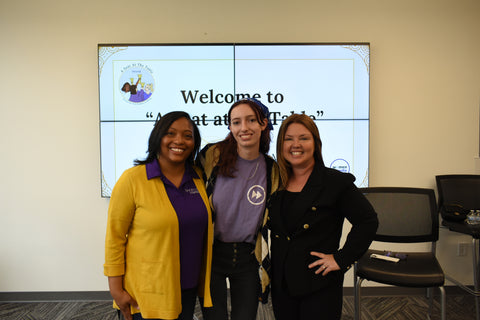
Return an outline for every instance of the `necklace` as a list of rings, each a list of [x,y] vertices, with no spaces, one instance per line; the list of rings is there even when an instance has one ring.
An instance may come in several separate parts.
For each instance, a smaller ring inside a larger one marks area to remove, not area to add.
[[[251,176],[247,178],[247,181],[253,178],[255,175],[257,171],[259,166],[260,159],[260,157],[257,161],[254,172],[253,173]]]

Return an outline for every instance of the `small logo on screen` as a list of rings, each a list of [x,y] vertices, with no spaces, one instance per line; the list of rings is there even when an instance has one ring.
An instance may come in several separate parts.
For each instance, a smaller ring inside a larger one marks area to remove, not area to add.
[[[119,86],[123,99],[128,102],[134,104],[139,104],[144,103],[150,100],[154,92],[155,87],[154,80],[151,69],[147,66],[140,63],[135,63],[124,67],[119,81]]]
[[[350,171],[350,166],[348,162],[346,160],[342,159],[336,159],[331,163],[330,167],[337,170],[345,173],[349,173]]]

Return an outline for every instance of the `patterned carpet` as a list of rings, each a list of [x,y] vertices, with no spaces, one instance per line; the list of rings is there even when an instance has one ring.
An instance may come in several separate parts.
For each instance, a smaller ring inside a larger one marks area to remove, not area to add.
[[[0,319],[7,320],[118,320],[116,311],[112,309],[110,301],[83,301],[79,302],[53,302],[11,303],[0,303]],[[363,297],[362,302],[362,320],[415,320],[427,318],[428,302],[423,296],[400,297],[390,296],[388,297]],[[475,314],[474,297],[465,295],[447,295],[447,320],[475,320]],[[354,316],[354,308],[353,297],[345,296],[344,301],[342,320],[352,320]],[[270,304],[259,308],[257,320],[274,320]],[[438,301],[434,301],[432,320],[440,319]],[[198,303],[195,314],[198,320],[203,320]]]

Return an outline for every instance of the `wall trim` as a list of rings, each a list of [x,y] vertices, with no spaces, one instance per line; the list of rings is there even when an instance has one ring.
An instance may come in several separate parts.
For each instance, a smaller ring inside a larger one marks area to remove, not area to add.
[[[31,302],[61,302],[84,301],[111,301],[112,299],[109,291],[69,291],[65,292],[0,292],[0,303],[5,303],[22,302],[26,303]],[[361,293],[363,297],[368,296],[402,296],[425,295],[425,289],[421,288],[391,287],[361,287]],[[455,286],[445,286],[446,294],[449,295],[468,295],[468,293],[460,288]],[[343,291],[345,297],[353,296],[354,292],[353,287],[345,287]]]
[[[112,300],[111,296],[109,291],[78,291],[56,292],[0,292],[0,302],[60,302],[83,301],[108,301]]]

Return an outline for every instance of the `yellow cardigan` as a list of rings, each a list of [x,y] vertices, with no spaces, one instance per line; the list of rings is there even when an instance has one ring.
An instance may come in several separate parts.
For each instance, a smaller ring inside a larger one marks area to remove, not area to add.
[[[140,310],[132,308],[132,313],[141,312],[144,318],[177,319],[181,311],[180,259],[178,218],[169,199],[164,185],[161,179],[157,178],[148,180],[145,165],[139,165],[125,171],[117,182],[112,192],[109,206],[106,236],[104,274],[108,276],[124,276],[124,288],[138,303]],[[208,227],[204,250],[204,255],[199,283],[199,296],[204,297],[204,307],[212,306],[210,291],[210,281],[213,235],[213,228],[211,210],[203,181],[199,179],[193,180],[204,202],[208,212]],[[197,167],[198,176],[202,176]]]

